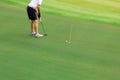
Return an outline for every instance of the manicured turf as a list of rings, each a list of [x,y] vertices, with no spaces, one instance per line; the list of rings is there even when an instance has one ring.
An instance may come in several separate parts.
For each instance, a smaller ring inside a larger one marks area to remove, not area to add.
[[[73,0],[75,1],[71,0],[45,0],[43,1],[42,10],[43,12],[54,15],[59,15],[59,16],[61,15],[65,17],[69,17],[76,18],[79,20],[82,20],[80,19],[87,21],[85,20],[90,21],[98,22],[107,23],[113,25],[118,25],[118,26],[120,25],[119,20],[120,22],[120,1],[118,0],[95,0],[97,1],[93,0]],[[4,1],[0,1],[8,4],[12,4],[12,5],[20,7],[25,8],[29,1],[30,0],[2,0]]]
[[[60,16],[46,13],[43,14],[43,21],[45,26],[46,26],[48,34],[48,37],[40,38],[42,39],[37,39],[29,35],[30,29],[29,25],[29,21],[26,15],[26,11],[22,8],[15,7],[8,5],[4,3],[0,3],[1,10],[0,13],[0,80],[120,80],[120,46],[120,27],[113,26],[105,24],[85,21],[79,20],[74,19],[76,18],[64,17]],[[68,39],[68,34],[71,26],[73,26],[72,37],[72,43],[70,44],[65,44],[65,40]],[[39,29],[42,33],[41,27],[40,26]]]

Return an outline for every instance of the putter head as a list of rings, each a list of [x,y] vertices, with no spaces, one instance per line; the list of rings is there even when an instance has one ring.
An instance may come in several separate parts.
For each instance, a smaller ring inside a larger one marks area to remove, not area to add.
[[[46,34],[44,34],[44,36],[49,36]]]

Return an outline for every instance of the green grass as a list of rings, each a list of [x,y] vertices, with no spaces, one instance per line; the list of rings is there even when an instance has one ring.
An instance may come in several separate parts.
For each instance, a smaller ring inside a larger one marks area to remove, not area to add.
[[[103,3],[103,0],[102,1],[86,0],[74,0],[76,1],[68,0],[59,0],[61,1],[55,0],[52,1],[46,0],[47,1],[43,3],[45,3],[44,7],[45,5],[44,9],[45,11],[54,12],[51,14],[56,13],[60,15],[66,16],[75,17],[79,19],[91,21],[95,21],[99,22],[112,24],[117,25],[119,25],[120,15],[119,16],[120,12],[119,10],[120,8],[118,2],[113,1],[115,2],[112,3],[111,1],[107,0],[105,0]],[[104,3],[106,4],[103,4]],[[116,6],[113,6],[114,5]]]
[[[25,9],[23,9],[24,5],[20,9],[20,5],[16,7],[1,2],[0,5],[1,9],[0,14],[0,65],[0,80],[120,80],[120,53],[120,41],[120,27],[116,27],[112,25],[110,25],[99,23],[80,20],[77,19],[72,17],[58,16],[59,15],[55,13],[53,14],[49,14],[49,7],[47,7],[44,11],[45,6],[49,6],[44,1],[43,14],[43,21],[45,26],[46,26],[48,34],[48,37],[37,39],[29,35],[30,29],[29,21],[26,15],[27,15]],[[72,37],[72,43],[70,44],[65,44],[65,40],[68,39],[68,35],[70,28],[70,26],[73,26]],[[41,27],[39,27],[39,29],[42,33]],[[49,0],[44,0],[47,1]],[[48,11],[47,13],[45,12]]]
[[[84,20],[95,22],[105,23],[113,25],[117,25],[118,26],[120,25],[119,20],[120,22],[120,8],[119,4],[120,6],[120,1],[118,0],[95,0],[97,1],[91,0],[73,0],[75,1],[71,0],[51,0],[53,1],[48,0],[44,0],[43,3],[42,7],[42,11],[46,13],[56,15],[60,15],[65,17],[76,18],[79,20]],[[28,5],[29,0],[22,0],[18,1],[14,0],[5,0],[0,2],[6,2],[4,3],[15,5],[13,6],[18,6],[24,8],[26,8],[27,3]]]

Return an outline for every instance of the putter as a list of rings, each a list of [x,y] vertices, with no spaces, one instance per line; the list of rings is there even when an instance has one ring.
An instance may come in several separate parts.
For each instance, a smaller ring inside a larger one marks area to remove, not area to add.
[[[65,41],[66,43],[70,44],[72,41],[72,27],[71,25],[69,35],[69,39]]]
[[[42,21],[40,21],[44,34],[44,36],[48,36],[46,33],[46,31]]]

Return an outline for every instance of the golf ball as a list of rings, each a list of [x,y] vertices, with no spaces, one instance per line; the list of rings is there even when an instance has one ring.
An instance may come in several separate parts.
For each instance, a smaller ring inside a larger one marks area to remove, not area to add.
[[[72,43],[70,41],[66,40],[65,42],[69,44]]]
[[[68,42],[68,40],[64,41],[67,42]]]

